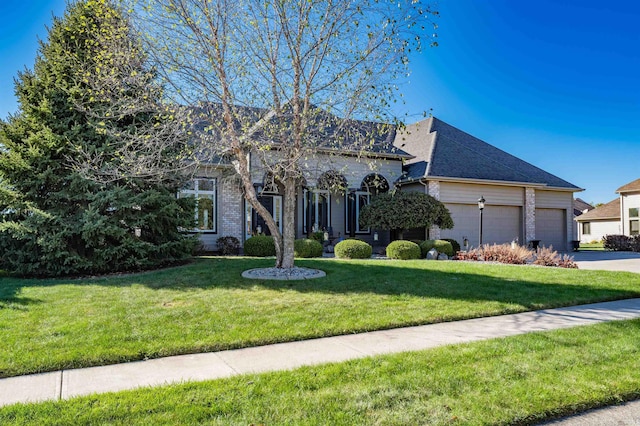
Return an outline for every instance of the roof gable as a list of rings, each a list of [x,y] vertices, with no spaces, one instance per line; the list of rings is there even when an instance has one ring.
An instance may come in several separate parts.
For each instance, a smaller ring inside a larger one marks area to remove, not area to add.
[[[627,184],[622,186],[616,190],[617,193],[636,192],[640,192],[640,179],[637,179]]]
[[[577,217],[576,220],[581,221],[598,220],[611,219],[620,220],[620,199],[619,197],[592,210],[585,213]]]
[[[406,131],[398,132],[394,144],[416,157],[407,163],[425,163],[427,167],[407,166],[405,170],[408,179],[430,178],[434,177],[473,180],[483,180],[538,184],[550,187],[580,191],[580,188],[527,162],[503,151],[434,117],[431,117],[416,124],[407,126]],[[424,173],[421,177],[417,175],[423,168]]]

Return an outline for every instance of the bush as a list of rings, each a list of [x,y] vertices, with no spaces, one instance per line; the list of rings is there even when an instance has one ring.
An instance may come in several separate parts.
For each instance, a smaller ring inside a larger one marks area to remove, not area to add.
[[[513,249],[510,244],[504,244],[500,245],[494,244],[493,245],[485,244],[480,250],[476,249],[472,251],[478,251],[480,256],[486,261],[493,262],[497,262],[507,264],[525,264],[534,257],[534,252],[523,246],[517,246]]]
[[[398,259],[402,260],[417,259],[421,258],[421,249],[416,243],[409,241],[401,240],[391,242],[387,247],[386,252],[387,256],[392,259]]]
[[[450,257],[452,257],[455,253],[452,245],[449,241],[443,240],[435,240],[434,248],[439,252],[437,253],[443,253]]]
[[[608,235],[603,238],[603,247],[608,250],[619,251],[633,251],[637,252],[640,251],[640,236],[635,236],[631,237],[623,235]]]
[[[561,256],[551,247],[542,247],[538,249],[533,262],[535,265],[547,266],[569,268],[577,268],[577,266],[573,260],[573,258],[567,255]]]
[[[322,244],[314,239],[297,239],[294,243],[294,256],[297,258],[304,258],[321,257],[323,252],[323,248]]]
[[[270,256],[275,256],[275,244],[272,236],[257,235],[250,238],[245,241],[244,248],[244,254],[247,256],[265,257]]]
[[[354,239],[349,239],[339,242],[334,249],[336,258],[361,259],[371,258],[372,253],[372,246],[363,241]]]
[[[446,240],[426,240],[420,245],[421,253],[421,257],[424,258],[431,249],[434,248],[439,252],[437,253],[443,253],[450,257],[452,257],[455,253],[452,245],[453,244]]]
[[[447,238],[441,240],[451,243],[453,251],[453,255],[461,250],[461,247],[459,243],[454,239],[445,239]]]
[[[324,232],[320,231],[318,231],[310,234],[309,239],[311,239],[321,243],[322,244],[324,240]]]
[[[421,258],[425,258],[427,254],[431,249],[435,247],[435,240],[426,240],[419,244],[419,246],[421,250]]]
[[[216,243],[218,249],[222,255],[235,255],[239,254],[240,245],[240,241],[236,237],[230,236],[219,237]]]

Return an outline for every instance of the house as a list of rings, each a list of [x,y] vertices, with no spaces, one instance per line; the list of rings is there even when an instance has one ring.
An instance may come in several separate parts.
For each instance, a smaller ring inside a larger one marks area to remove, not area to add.
[[[462,243],[465,238],[473,245],[478,245],[479,227],[478,199],[484,195],[487,204],[483,212],[483,243],[503,243],[515,240],[524,243],[535,240],[559,250],[566,250],[573,237],[573,193],[582,189],[490,145],[436,118],[430,118],[397,131],[392,128],[377,133],[365,152],[335,149],[331,138],[344,140],[344,136],[326,132],[312,165],[305,165],[304,183],[296,199],[296,237],[300,238],[315,230],[327,231],[332,237],[345,236],[357,237],[375,245],[385,245],[393,238],[388,232],[360,227],[357,219],[361,208],[368,204],[375,194],[395,188],[402,191],[423,191],[441,201],[449,208],[456,227],[450,230],[428,229],[412,230],[410,238],[453,238]],[[234,236],[243,241],[257,232],[268,232],[264,222],[244,200],[241,188],[227,164],[214,163],[200,167],[198,177],[182,192],[182,196],[192,196],[198,199],[196,218],[201,239],[206,248],[213,249],[218,236]],[[258,156],[253,154],[250,159],[254,184],[260,195],[259,199],[273,215],[278,224],[282,224],[283,195],[277,181],[261,171]],[[382,124],[352,120],[349,124],[360,129],[377,129]],[[326,183],[340,181],[339,189]]]
[[[582,215],[576,218],[578,224],[579,240],[584,243],[595,241],[599,241],[607,235],[624,235],[631,236],[640,234],[640,178],[634,181],[620,187],[616,191],[619,195],[617,198]]]
[[[576,220],[577,217],[596,208],[580,198],[575,198],[573,206],[573,217],[574,221],[573,226],[573,241],[579,241],[580,237],[579,236],[579,226]]]

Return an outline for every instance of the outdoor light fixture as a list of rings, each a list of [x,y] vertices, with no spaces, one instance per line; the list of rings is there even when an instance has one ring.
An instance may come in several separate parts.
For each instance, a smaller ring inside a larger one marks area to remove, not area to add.
[[[255,190],[257,194],[259,194],[261,193],[263,189],[263,185],[260,183],[256,183],[255,185],[254,183]]]
[[[482,247],[483,239],[483,212],[485,205],[485,201],[486,201],[482,195],[481,197],[478,201],[478,207],[480,212],[479,223],[479,247]]]
[[[377,231],[376,230],[373,234],[373,239],[376,243],[379,239],[379,236]]]
[[[329,241],[329,232],[327,231],[325,231],[323,235],[324,241]]]

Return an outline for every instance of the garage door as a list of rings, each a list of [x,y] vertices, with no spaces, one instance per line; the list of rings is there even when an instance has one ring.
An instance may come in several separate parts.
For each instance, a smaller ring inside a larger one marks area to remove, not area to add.
[[[554,249],[562,251],[566,250],[566,229],[565,210],[561,209],[553,209],[537,208],[535,213],[536,219],[536,239],[540,240],[540,244],[546,246],[553,246]]]
[[[496,244],[509,243],[517,238],[522,242],[522,223],[521,208],[516,206],[486,206],[483,215],[483,243]],[[468,238],[471,246],[477,246],[479,242],[479,211],[477,205],[455,204],[444,203],[451,213],[454,224],[454,228],[450,230],[441,230],[441,238],[451,238],[455,239],[461,243],[464,237]]]

